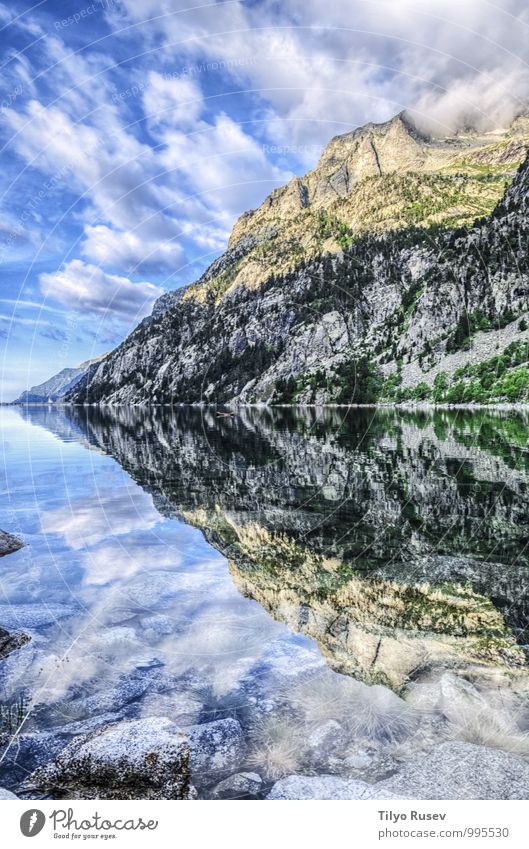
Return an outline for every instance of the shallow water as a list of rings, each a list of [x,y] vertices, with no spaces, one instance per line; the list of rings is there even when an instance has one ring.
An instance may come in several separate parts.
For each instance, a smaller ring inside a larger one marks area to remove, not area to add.
[[[0,560],[0,627],[28,633],[32,641],[0,662],[0,697],[4,747],[0,757],[0,785],[16,790],[35,767],[48,761],[73,737],[101,724],[125,718],[166,716],[182,727],[234,716],[243,728],[247,751],[242,767],[262,776],[264,792],[278,777],[296,772],[332,773],[375,781],[392,773],[401,763],[447,739],[460,739],[529,753],[526,659],[528,594],[529,448],[527,418],[515,412],[435,412],[245,409],[238,415],[220,417],[211,409],[56,409],[43,407],[0,410],[3,470],[1,527],[22,534],[28,546]],[[200,795],[210,795],[213,783],[207,775],[191,775]]]

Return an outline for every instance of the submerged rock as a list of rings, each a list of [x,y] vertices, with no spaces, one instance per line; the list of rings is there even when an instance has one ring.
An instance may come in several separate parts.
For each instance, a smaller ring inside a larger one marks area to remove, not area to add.
[[[238,773],[220,782],[214,789],[211,794],[213,798],[224,799],[244,798],[255,796],[260,792],[262,785],[262,778],[256,773],[248,773]]]
[[[312,776],[305,776],[294,775],[281,779],[275,783],[267,797],[270,800],[353,800],[365,798],[371,788],[364,782],[351,779],[345,779],[330,775]]]
[[[245,753],[245,746],[242,728],[238,722],[230,717],[209,723],[193,726],[188,729],[190,771],[192,779],[197,783],[203,784],[223,777],[237,769],[241,763]]]
[[[26,545],[21,539],[7,532],[0,530],[0,557],[4,556],[18,550]]]
[[[312,761],[319,762],[329,757],[337,748],[342,747],[346,744],[348,735],[342,727],[337,721],[331,719],[313,730],[308,737],[308,747]]]
[[[60,798],[92,799],[187,799],[192,797],[194,792],[189,783],[189,752],[187,736],[168,720],[159,717],[124,722],[102,728],[70,743],[52,764],[38,769],[30,779],[31,785]]]
[[[395,775],[373,786],[368,798],[387,799],[451,800],[458,799],[529,799],[529,763],[516,755],[499,750],[461,742],[448,742],[437,746],[422,758],[409,762]]]

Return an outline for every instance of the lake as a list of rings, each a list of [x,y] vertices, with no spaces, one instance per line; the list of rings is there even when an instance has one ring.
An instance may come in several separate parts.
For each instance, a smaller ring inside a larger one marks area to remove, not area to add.
[[[0,661],[0,785],[23,794],[26,778],[79,735],[123,719],[165,717],[184,729],[230,717],[239,722],[245,742],[239,769],[258,777],[254,796],[263,797],[278,778],[290,774],[336,775],[374,783],[393,775],[401,765],[447,741],[463,741],[521,754],[529,754],[529,678],[527,674],[529,583],[529,435],[527,415],[516,411],[243,408],[233,415],[208,408],[34,408],[1,408],[2,469],[2,528],[23,535],[27,547],[0,559],[0,627],[29,635],[32,640]],[[200,796],[211,797],[217,779],[192,764],[191,780]]]

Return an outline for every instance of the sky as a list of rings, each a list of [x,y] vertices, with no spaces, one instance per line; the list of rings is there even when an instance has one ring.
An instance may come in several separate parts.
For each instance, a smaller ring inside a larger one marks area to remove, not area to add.
[[[10,401],[26,388],[115,347],[151,309],[159,295],[192,282],[223,250],[235,220],[243,211],[258,206],[272,189],[315,166],[328,140],[370,121],[385,121],[405,108],[424,131],[445,136],[468,122],[484,129],[507,125],[515,115],[528,110],[529,70],[523,57],[529,31],[529,9],[523,0],[368,0],[230,0],[206,3],[195,0],[72,0],[0,3],[0,192],[0,401]]]

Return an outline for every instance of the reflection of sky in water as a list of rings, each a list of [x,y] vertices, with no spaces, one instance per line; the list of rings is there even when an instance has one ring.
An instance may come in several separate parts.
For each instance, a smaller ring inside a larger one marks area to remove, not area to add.
[[[204,539],[201,532],[175,519],[162,518],[154,507],[151,496],[138,487],[112,458],[87,450],[76,441],[63,443],[46,432],[22,421],[14,411],[3,410],[1,422],[5,477],[2,494],[4,525],[22,532],[29,546],[0,561],[0,626],[27,631],[34,639],[4,662],[2,679],[3,699],[13,697],[22,687],[28,688],[34,707],[59,703],[67,718],[82,719],[99,710],[97,693],[107,709],[118,709],[128,693],[106,700],[104,693],[150,669],[153,685],[141,693],[141,681],[130,689],[135,710],[152,714],[169,712],[173,720],[179,705],[189,705],[183,698],[184,679],[192,673],[221,697],[254,670],[261,676],[267,654],[290,657],[294,665],[299,654],[308,665],[321,664],[318,648],[310,640],[289,633],[285,626],[275,622],[255,601],[244,598],[234,586],[225,560]],[[36,710],[30,724],[42,716],[49,723],[52,713]],[[136,704],[139,693],[145,704]]]

